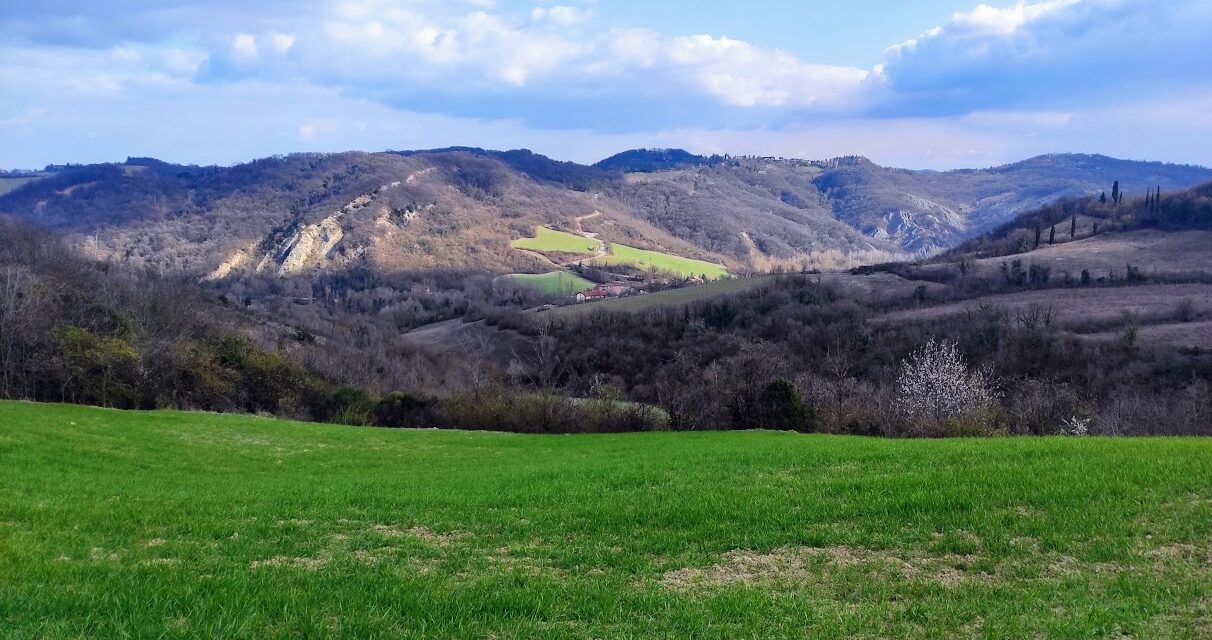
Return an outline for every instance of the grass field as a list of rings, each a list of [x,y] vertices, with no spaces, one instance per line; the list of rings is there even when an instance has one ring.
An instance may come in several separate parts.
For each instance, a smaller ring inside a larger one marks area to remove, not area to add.
[[[511,246],[515,248],[543,252],[553,252],[592,255],[599,251],[600,243],[595,240],[570,233],[554,230],[541,226],[536,228],[536,236],[532,238],[520,238],[512,241]]]
[[[758,276],[715,280],[701,285],[666,290],[649,294],[607,299],[590,303],[556,307],[540,313],[551,315],[568,317],[601,311],[616,312],[636,312],[660,307],[681,305],[722,295],[750,289],[775,276]]]
[[[562,271],[557,271],[544,274],[512,274],[508,277],[518,282],[552,295],[573,294],[595,287],[595,283],[574,274]]]
[[[667,272],[682,276],[699,276],[704,275],[712,279],[727,275],[727,270],[721,265],[704,261],[691,259],[664,253],[640,249],[616,243],[609,243],[610,255],[597,258],[592,262],[604,265],[613,265],[620,264],[633,266],[640,269]]]
[[[29,183],[43,178],[46,174],[38,174],[40,175],[13,177],[0,177],[0,195],[3,195]]]
[[[486,433],[381,430],[293,423],[262,418],[169,412],[138,413],[4,402],[0,406],[0,636],[8,638],[641,637],[748,638],[797,637],[1212,638],[1212,441],[1192,439],[1016,439],[900,441],[755,432],[536,437]]]

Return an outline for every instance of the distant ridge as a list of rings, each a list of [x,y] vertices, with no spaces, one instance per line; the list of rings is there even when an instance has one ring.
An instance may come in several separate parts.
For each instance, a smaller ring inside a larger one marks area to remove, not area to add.
[[[633,149],[589,165],[556,160],[526,149],[499,151],[467,146],[420,151],[356,152],[275,156],[228,167],[175,165],[150,158],[129,158],[125,163],[63,165],[41,172],[0,175],[0,213],[77,236],[105,255],[165,270],[204,274],[366,267],[373,270],[476,269],[497,273],[536,273],[553,265],[511,248],[510,241],[533,233],[536,226],[599,235],[601,240],[727,265],[732,272],[837,268],[947,250],[1021,215],[1064,199],[1109,193],[1115,181],[1130,198],[1158,187],[1171,192],[1212,180],[1212,170],[1196,166],[1124,160],[1089,154],[1051,154],[991,168],[931,172],[883,167],[860,155],[814,160],[743,156],[700,155],[681,149]]]
[[[609,157],[594,164],[597,168],[615,171],[648,173],[697,166],[707,164],[713,160],[718,160],[720,156],[707,157],[690,153],[682,149],[673,148],[667,149],[657,149],[635,149],[622,152]]]

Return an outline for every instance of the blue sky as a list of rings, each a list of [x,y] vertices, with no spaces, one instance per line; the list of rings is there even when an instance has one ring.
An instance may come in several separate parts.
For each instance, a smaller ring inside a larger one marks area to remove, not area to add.
[[[1212,2],[1202,0],[879,1],[750,0],[742,2],[583,0],[141,0],[0,2],[0,168],[35,167],[50,163],[113,161],[135,154],[180,162],[227,164],[283,152],[426,148],[455,145],[531,149],[562,159],[590,162],[630,147],[677,146],[703,153],[723,152],[819,158],[862,153],[883,164],[920,168],[988,166],[1047,152],[1075,151],[1212,165]]]

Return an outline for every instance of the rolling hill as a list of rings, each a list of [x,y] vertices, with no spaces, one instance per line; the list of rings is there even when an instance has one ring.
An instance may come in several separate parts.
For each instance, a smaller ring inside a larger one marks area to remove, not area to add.
[[[695,155],[678,150],[629,151],[592,166],[557,161],[529,152],[457,148],[431,151],[313,154],[268,158],[230,167],[181,166],[139,157],[115,164],[54,167],[13,184],[0,198],[0,212],[65,233],[97,255],[157,269],[219,279],[251,272],[284,276],[357,266],[383,272],[458,268],[502,273],[551,271],[550,260],[509,246],[512,241],[533,235],[535,226],[594,234],[602,241],[724,265],[735,273],[806,267],[828,269],[882,261],[948,248],[1058,198],[1096,193],[1118,180],[1129,195],[1157,185],[1168,191],[1212,179],[1212,169],[1077,155],[1045,156],[991,169],[938,172],[889,169],[857,156],[823,161]]]

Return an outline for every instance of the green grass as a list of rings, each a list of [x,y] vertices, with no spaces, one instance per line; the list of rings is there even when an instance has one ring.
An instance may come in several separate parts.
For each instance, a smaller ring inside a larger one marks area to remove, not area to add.
[[[506,277],[551,295],[574,294],[585,290],[594,287],[595,283],[574,274],[562,271],[557,271],[544,274],[512,274]]]
[[[729,273],[722,265],[659,252],[640,249],[616,243],[610,243],[610,255],[594,259],[594,263],[605,265],[629,265],[641,269],[672,273],[681,276],[696,276],[705,275],[709,278],[718,278]]]
[[[763,275],[764,276],[730,278],[711,281],[701,285],[671,289],[650,294],[607,299],[585,304],[578,304],[552,308],[540,313],[547,315],[570,317],[602,311],[613,312],[637,312],[656,308],[681,305],[722,295],[748,290],[775,276]]]
[[[0,177],[0,196],[17,189],[26,184],[42,179],[47,174],[38,174],[40,175],[15,177]]]
[[[597,252],[600,246],[598,241],[574,234],[555,230],[540,226],[536,228],[536,238],[520,238],[511,242],[511,247],[542,252],[554,252],[591,255]]]
[[[1195,439],[1019,439],[896,441],[762,432],[544,436],[331,427],[250,417],[168,412],[137,413],[5,402],[0,405],[0,638],[628,637],[767,638],[787,637],[1208,638],[1212,621],[1212,441]]]

